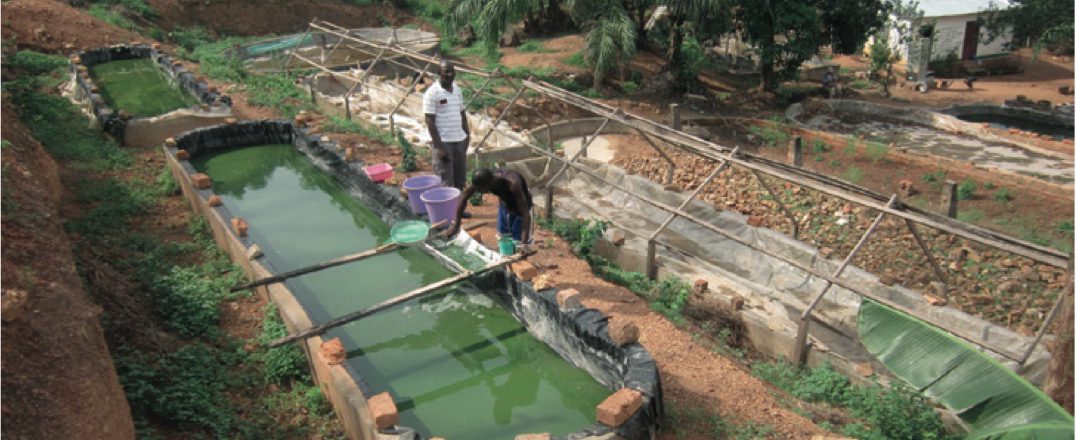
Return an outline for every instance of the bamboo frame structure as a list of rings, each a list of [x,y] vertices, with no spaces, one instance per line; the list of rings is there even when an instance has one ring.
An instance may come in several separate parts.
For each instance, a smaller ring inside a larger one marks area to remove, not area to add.
[[[513,81],[498,71],[490,73],[457,63],[455,70],[487,79],[474,96],[482,94],[507,103],[491,130],[497,130],[502,136],[529,148],[537,154],[562,163],[562,167],[547,184],[546,215],[553,215],[553,183],[569,168],[632,196],[671,215],[648,241],[648,273],[652,265],[656,269],[656,236],[674,219],[681,218],[825,281],[826,286],[803,312],[795,357],[802,360],[806,357],[808,325],[812,310],[834,284],[857,294],[908,314],[976,345],[983,347],[1021,364],[1025,363],[1052,321],[1063,295],[1055,303],[1053,309],[1025,354],[1016,354],[977,335],[971,335],[840,279],[840,275],[886,215],[903,219],[947,294],[947,279],[915,227],[917,223],[970,241],[1025,257],[1037,262],[1064,268],[1071,288],[1070,256],[1056,250],[1024,241],[940,215],[900,204],[895,195],[888,198],[856,185],[781,162],[718,145],[659,123],[646,119],[532,78]],[[740,238],[725,229],[684,211],[684,206],[698,194],[699,188],[679,207],[668,205],[632,191],[619,184],[607,180],[576,161],[608,123],[619,123],[639,133],[669,163],[665,183],[671,182],[675,165],[656,143],[655,139],[693,155],[722,164],[708,180],[727,164],[749,170],[777,202],[779,208],[792,223],[793,236],[798,236],[798,221],[763,179],[765,175],[875,210],[878,216],[836,272],[829,274]],[[512,131],[499,129],[497,125],[513,107],[527,108],[542,116],[536,109],[516,101],[527,90],[591,113],[603,119],[602,126],[584,142],[579,152],[570,159],[560,158],[551,151],[551,142],[544,148]],[[419,63],[431,64],[438,62],[438,58],[412,51],[393,43],[386,44],[367,40],[347,33],[342,27],[314,19],[306,32],[321,31],[349,41],[342,46],[376,55],[377,59],[417,72]],[[510,100],[484,90],[496,75],[505,78],[516,93]],[[411,62],[411,67],[393,58],[404,58]],[[488,132],[479,145],[479,149],[490,136]],[[414,90],[412,86],[400,103]]]

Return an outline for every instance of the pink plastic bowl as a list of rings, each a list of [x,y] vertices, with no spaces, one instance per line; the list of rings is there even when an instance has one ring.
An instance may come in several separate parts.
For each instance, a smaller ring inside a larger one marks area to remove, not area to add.
[[[376,183],[381,183],[393,176],[393,169],[391,165],[387,163],[380,163],[364,167],[365,171],[371,180]]]

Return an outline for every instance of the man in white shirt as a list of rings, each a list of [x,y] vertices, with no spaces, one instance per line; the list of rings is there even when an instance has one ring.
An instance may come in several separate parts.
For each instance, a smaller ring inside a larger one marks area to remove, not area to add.
[[[432,164],[435,170],[441,178],[443,186],[451,186],[461,190],[465,187],[467,170],[466,153],[470,139],[469,130],[461,90],[454,85],[455,68],[450,60],[441,60],[439,67],[439,79],[426,90],[423,98],[425,118],[433,146]]]

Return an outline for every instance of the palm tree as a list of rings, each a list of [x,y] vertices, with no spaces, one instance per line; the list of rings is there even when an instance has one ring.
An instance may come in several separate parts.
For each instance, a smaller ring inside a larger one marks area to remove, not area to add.
[[[600,86],[607,73],[630,61],[635,49],[635,29],[631,18],[619,0],[568,0],[563,4],[576,26],[587,32],[583,58],[594,68],[594,87]],[[472,23],[476,36],[492,48],[508,25],[529,15],[562,7],[558,0],[454,0],[448,9],[446,20],[449,30],[455,30]]]

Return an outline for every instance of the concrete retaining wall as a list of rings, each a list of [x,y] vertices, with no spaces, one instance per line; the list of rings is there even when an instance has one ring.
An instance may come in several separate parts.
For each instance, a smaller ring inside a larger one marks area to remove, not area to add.
[[[789,106],[785,113],[786,118],[802,126],[810,114],[825,113],[839,118],[843,115],[853,115],[857,118],[870,118],[878,121],[917,125],[943,131],[972,137],[985,141],[1009,145],[1054,158],[1071,160],[1071,156],[1065,154],[995,135],[978,123],[966,122],[948,114],[915,108],[895,107],[854,100],[814,100],[807,104],[797,103]]]
[[[792,353],[799,315],[814,295],[821,291],[824,281],[683,219],[678,219],[660,236],[657,257],[660,276],[673,275],[687,280],[706,279],[712,287],[710,295],[728,305],[737,296],[743,296],[746,305],[738,314],[748,330],[748,337],[756,348],[769,355],[788,356]],[[666,212],[575,170],[569,170],[556,185],[554,211],[558,217],[608,220],[628,238],[622,246],[614,246],[607,240],[599,240],[596,252],[629,270],[644,271],[648,236],[669,216]],[[859,370],[866,364],[874,371],[885,371],[859,343],[857,317],[861,297],[852,292],[834,285],[818,306],[811,332],[812,346],[807,361],[814,366],[826,361],[850,377],[866,380]],[[871,273],[850,266],[841,277],[933,319],[1021,353],[1030,343],[1031,339],[949,307],[931,307],[918,293],[902,287],[882,285]],[[727,211],[716,211],[706,203],[695,201],[684,209],[761,247],[800,261],[822,272],[833,273],[838,263],[822,257],[817,249],[770,229],[747,226],[744,215]],[[583,164],[609,181],[623,185],[644,196],[671,206],[678,206],[687,195],[665,191],[662,186],[639,176],[628,175],[621,169],[588,159],[581,159]],[[544,157],[512,163],[511,167],[523,173],[534,188],[541,188],[559,167]],[[1040,345],[1025,367],[1019,368],[1012,362],[999,359],[1035,383],[1042,384],[1050,354]],[[535,191],[535,206],[544,206],[545,191]]]

